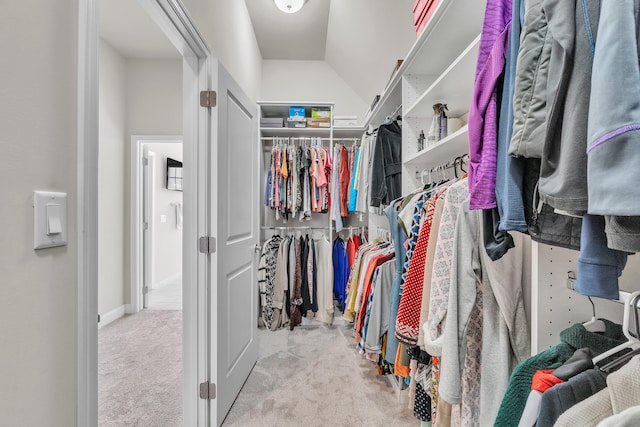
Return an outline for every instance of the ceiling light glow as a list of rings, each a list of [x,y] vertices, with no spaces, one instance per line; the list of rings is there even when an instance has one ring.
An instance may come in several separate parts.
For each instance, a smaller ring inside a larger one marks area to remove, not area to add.
[[[277,7],[282,11],[290,14],[298,12],[303,6],[306,0],[274,0]]]

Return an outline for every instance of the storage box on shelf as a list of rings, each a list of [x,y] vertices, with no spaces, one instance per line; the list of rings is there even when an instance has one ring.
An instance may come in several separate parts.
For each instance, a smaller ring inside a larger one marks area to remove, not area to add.
[[[307,121],[307,126],[310,128],[330,128],[331,126],[331,119],[329,118],[308,118]]]
[[[312,103],[264,102],[260,102],[260,133],[261,137],[272,137],[276,136],[287,137],[315,137],[330,138],[332,133],[330,119],[329,120],[328,126],[316,127],[310,127],[308,122],[311,118],[313,109],[317,109],[322,114],[327,114],[327,110],[330,118],[333,108],[333,104],[329,103]],[[270,122],[277,119],[281,120],[283,125],[279,127],[274,127]]]
[[[426,26],[434,13],[437,6],[440,2],[440,0],[416,0],[415,2],[413,11],[414,15],[414,24],[416,28],[416,34],[419,36],[421,32]]]

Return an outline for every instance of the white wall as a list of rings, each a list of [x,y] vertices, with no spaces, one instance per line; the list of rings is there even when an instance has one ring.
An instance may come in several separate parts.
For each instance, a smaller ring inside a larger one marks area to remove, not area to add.
[[[0,149],[6,160],[0,170],[0,193],[3,197],[0,220],[6,227],[1,238],[0,253],[0,371],[0,424],[11,426],[76,426],[76,359],[77,217],[77,138],[76,134],[78,17],[77,0],[31,0],[24,2],[4,2],[0,17]],[[216,1],[188,0],[189,5],[198,4],[199,8],[191,8],[191,15],[197,17],[197,24],[222,61],[254,100],[259,92],[261,60],[244,2],[235,0]],[[34,251],[32,193],[36,189],[68,192],[68,246]],[[180,133],[181,129],[171,129],[171,133]],[[199,9],[207,14],[196,14]]]
[[[368,108],[376,94],[381,94],[392,73],[397,60],[405,58],[416,37],[415,28],[413,24],[413,8],[414,0],[332,0],[329,18],[325,59],[357,94],[365,100]],[[350,30],[345,33],[345,28]]]
[[[0,220],[4,227],[0,240],[0,383],[0,424],[4,426],[75,426],[76,395],[76,302],[77,236],[76,232],[77,188],[76,158],[77,0],[33,0],[24,2],[3,2],[0,18],[0,149],[4,159],[0,172],[0,193],[2,197]],[[33,219],[32,190],[54,190],[68,193],[68,246],[39,250],[33,250]]]
[[[218,58],[224,66],[252,100],[258,100],[260,93],[262,59],[245,2],[240,0],[182,0],[196,25],[212,51],[213,56]]]
[[[98,242],[99,246],[98,269],[98,312],[103,315],[123,305],[124,301],[124,284],[126,279],[124,273],[124,258],[123,251],[127,244],[124,238],[125,211],[124,207],[125,181],[125,172],[129,169],[125,163],[126,119],[126,60],[106,42],[101,39],[100,46],[99,69],[99,96],[100,100],[99,117],[99,219]]]
[[[182,272],[182,230],[176,228],[176,210],[170,203],[182,202],[182,192],[169,190],[166,189],[166,163],[167,157],[180,161],[183,159],[182,143],[150,143],[145,145],[155,153],[155,173],[153,235],[153,245],[154,251],[153,264],[154,272],[153,276],[154,282],[153,287],[163,280],[174,277]],[[160,221],[163,214],[168,219],[164,224]]]
[[[127,123],[127,144],[130,144],[130,135],[182,135],[182,60],[147,60],[129,59],[126,66],[127,72],[127,90],[126,101]],[[124,266],[126,278],[130,278],[130,248],[128,244],[130,240],[130,226],[128,220],[125,225],[126,244],[124,250]],[[125,211],[130,213],[130,170],[128,167],[125,174],[126,184],[126,189],[123,194],[125,202]],[[131,285],[130,280],[126,280],[124,286],[125,302],[130,303],[129,299]],[[130,164],[130,150],[126,149],[125,156],[126,165]]]
[[[323,61],[264,60],[262,68],[262,85],[261,100],[268,101],[324,101],[335,102],[334,115],[357,115],[361,124],[364,120],[364,116],[369,106],[356,93],[335,71],[327,62]]]
[[[128,59],[127,64],[127,126],[129,135],[134,134],[167,134],[178,135],[182,133],[182,60],[163,59],[159,60],[137,59]]]

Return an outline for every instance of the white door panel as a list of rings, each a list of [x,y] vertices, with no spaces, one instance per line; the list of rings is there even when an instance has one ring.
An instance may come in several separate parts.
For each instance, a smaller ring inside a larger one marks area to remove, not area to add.
[[[217,252],[212,256],[211,311],[211,354],[212,379],[217,385],[216,399],[211,401],[211,425],[221,425],[257,359],[257,331],[256,258],[253,248],[258,242],[258,176],[255,151],[257,130],[256,108],[222,67],[217,65],[217,105],[212,112],[213,117],[211,161],[213,166],[211,180],[212,201],[211,212],[212,229],[217,240]]]

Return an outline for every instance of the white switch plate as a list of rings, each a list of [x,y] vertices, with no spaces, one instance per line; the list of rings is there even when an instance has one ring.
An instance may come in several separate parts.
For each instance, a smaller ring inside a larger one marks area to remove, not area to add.
[[[160,222],[162,223],[166,223],[167,221],[167,215],[160,215]]]
[[[54,192],[34,191],[34,249],[41,249],[66,245],[67,243],[67,193]]]

